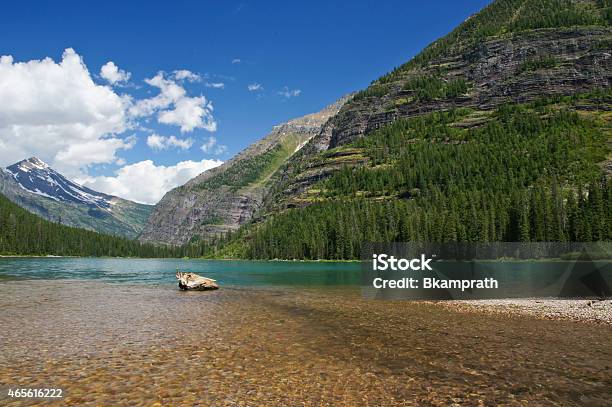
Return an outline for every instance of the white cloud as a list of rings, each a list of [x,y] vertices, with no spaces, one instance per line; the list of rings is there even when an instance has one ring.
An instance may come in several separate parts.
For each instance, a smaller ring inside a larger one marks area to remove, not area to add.
[[[216,123],[212,118],[212,113],[213,109],[212,104],[205,99],[203,95],[199,97],[185,97],[174,102],[174,109],[160,112],[158,116],[158,122],[166,124],[180,126],[180,132],[189,132],[196,128],[203,128],[211,132],[216,130]]]
[[[130,109],[130,113],[136,117],[140,117],[149,116],[157,112],[158,122],[171,125],[175,125],[180,127],[181,132],[190,132],[197,128],[202,128],[211,132],[216,131],[217,124],[213,116],[213,108],[212,103],[203,96],[195,97],[188,97],[185,88],[172,79],[166,78],[163,72],[159,72],[155,77],[144,80],[147,84],[160,89],[160,93],[154,97],[137,101]]]
[[[158,150],[165,150],[170,148],[175,147],[179,149],[186,150],[192,147],[194,141],[190,138],[186,139],[182,139],[178,138],[173,135],[168,137],[155,134],[153,134],[147,137],[147,144],[151,149]]]
[[[101,67],[100,76],[106,80],[112,85],[114,85],[127,82],[131,76],[131,73],[119,69],[111,60]]]
[[[207,170],[222,164],[221,160],[213,160],[206,159],[199,161],[184,161],[172,166],[155,165],[152,160],[146,160],[125,166],[116,171],[115,176],[108,176],[90,177],[78,180],[82,184],[92,189],[138,202],[152,204],[157,203],[167,191],[183,184],[194,177]]]
[[[219,144],[217,140],[214,136],[210,136],[201,147],[201,150],[206,153],[217,155],[223,154],[223,153],[227,151],[227,146]]]
[[[237,64],[241,63],[241,59],[237,58],[235,58],[230,62],[233,64]]]
[[[211,83],[207,82],[206,84],[205,82],[205,86],[210,88],[223,89],[225,86],[226,85],[222,82],[217,82]]]
[[[86,165],[115,162],[117,150],[132,148],[134,142],[119,135],[130,127],[126,110],[130,103],[129,98],[117,94],[109,87],[96,84],[79,55],[73,49],[65,49],[60,62],[56,62],[49,58],[24,62],[14,62],[11,56],[0,56],[0,165],[5,166],[35,154],[69,176],[80,173],[80,168]]]
[[[251,83],[253,84],[249,84],[247,88],[248,88],[249,91],[259,91],[264,89],[262,85],[258,83]]]
[[[292,97],[296,97],[300,95],[301,94],[301,90],[300,89],[290,90],[289,89],[287,86],[285,86],[282,91],[276,92],[280,95],[288,99]]]
[[[188,70],[177,70],[173,71],[173,73],[174,79],[179,80],[186,80],[190,82],[197,82],[201,81],[201,76]]]

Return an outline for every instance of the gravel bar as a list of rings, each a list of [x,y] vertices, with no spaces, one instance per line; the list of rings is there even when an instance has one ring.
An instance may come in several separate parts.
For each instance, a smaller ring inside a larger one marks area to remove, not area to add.
[[[608,299],[603,300],[591,299],[567,299],[545,298],[531,298],[527,299],[502,299],[480,300],[467,300],[447,301],[442,304],[462,311],[471,312],[486,312],[506,314],[529,315],[549,319],[561,319],[608,324],[612,325],[612,300]]]

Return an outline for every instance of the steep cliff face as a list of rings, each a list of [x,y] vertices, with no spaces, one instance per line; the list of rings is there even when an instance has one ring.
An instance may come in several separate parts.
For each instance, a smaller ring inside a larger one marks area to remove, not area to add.
[[[172,244],[182,244],[191,240],[204,239],[234,230],[251,219],[260,207],[264,196],[275,178],[275,172],[281,167],[313,137],[319,133],[324,123],[337,112],[349,97],[344,97],[320,111],[295,119],[274,127],[266,137],[250,146],[222,165],[201,174],[180,187],[168,192],[156,206],[139,238],[142,241]]]
[[[610,53],[612,30],[608,27],[587,27],[589,28],[545,29],[517,33],[504,38],[493,38],[474,45],[461,47],[447,55],[434,58],[425,65],[400,71],[389,79],[381,79],[352,101],[334,120],[335,126],[329,141],[329,149],[344,144],[400,118],[459,107],[470,107],[482,110],[488,110],[505,103],[522,103],[546,96],[573,94],[609,86],[612,69],[612,57]],[[446,88],[454,84],[459,89],[450,93]],[[430,96],[423,87],[433,87]],[[375,93],[383,91],[384,95],[379,96]]]
[[[466,107],[476,110],[474,120],[501,105],[511,103],[520,103],[555,95],[571,95],[609,87],[612,75],[612,29],[610,25],[611,7],[606,1],[534,0],[498,0],[467,20],[450,34],[433,43],[414,59],[375,81],[366,89],[356,94],[294,158],[279,176],[279,181],[267,201],[267,213],[312,202],[307,193],[308,187],[332,174],[344,165],[362,164],[367,160],[356,150],[339,151],[335,150],[401,118],[420,116],[431,112]]]

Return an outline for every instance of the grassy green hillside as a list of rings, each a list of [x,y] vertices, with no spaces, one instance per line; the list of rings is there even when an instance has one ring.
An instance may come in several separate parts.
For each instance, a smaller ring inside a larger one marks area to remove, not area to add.
[[[233,191],[238,191],[239,189],[259,186],[264,182],[293,154],[300,143],[301,139],[298,135],[289,133],[279,139],[278,143],[267,151],[261,154],[241,160],[229,168],[225,171],[218,174],[197,185],[195,188],[206,190],[214,190],[224,186],[229,188]]]

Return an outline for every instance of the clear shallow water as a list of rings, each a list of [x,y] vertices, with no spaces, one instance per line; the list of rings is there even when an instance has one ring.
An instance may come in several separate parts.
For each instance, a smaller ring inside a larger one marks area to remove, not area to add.
[[[359,288],[359,263],[240,262],[185,260],[45,258],[4,259],[0,260],[0,405],[122,405],[141,406],[164,405],[263,405],[270,406],[309,405],[357,406],[366,405],[404,406],[411,405],[609,405],[612,386],[611,327],[515,316],[456,312],[429,302],[389,301],[362,298]],[[177,289],[174,274],[176,267],[217,278],[224,289],[208,292],[184,292]],[[63,400],[7,399],[7,388],[63,388]]]
[[[233,287],[210,292],[183,292],[167,284],[116,284],[90,280],[14,280],[0,283],[0,405],[163,406],[328,406],[569,405],[609,406],[612,386],[611,327],[563,321],[549,321],[517,316],[460,313],[426,302],[368,300],[361,297],[359,291],[340,287],[261,288]],[[62,388],[64,400],[9,399],[5,395],[8,388]]]
[[[231,261],[170,259],[67,258],[0,258],[0,280],[22,280],[33,279],[56,280],[97,280],[102,282],[119,283],[175,284],[176,280],[174,275],[177,268],[182,271],[194,272],[217,280],[222,285],[255,286],[312,286],[359,285],[360,267],[358,263],[337,262],[283,262]]]

